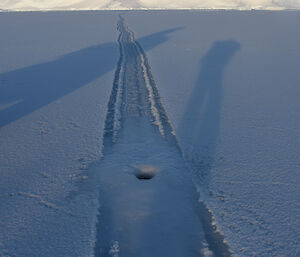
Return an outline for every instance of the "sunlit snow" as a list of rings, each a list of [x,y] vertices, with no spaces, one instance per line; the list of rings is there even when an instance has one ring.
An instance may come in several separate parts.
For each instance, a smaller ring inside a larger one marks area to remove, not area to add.
[[[300,8],[300,0],[222,0],[149,0],[126,0],[122,1],[118,0],[66,0],[62,1],[56,0],[5,0],[0,2],[0,9],[5,10],[19,10],[17,11],[26,10],[85,10],[92,9],[90,10],[111,9],[113,10],[118,9],[238,9],[242,10],[257,9],[280,10],[281,9],[296,9]]]

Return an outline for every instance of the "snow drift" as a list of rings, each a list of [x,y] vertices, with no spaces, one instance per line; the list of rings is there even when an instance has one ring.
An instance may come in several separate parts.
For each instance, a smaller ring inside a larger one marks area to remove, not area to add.
[[[53,0],[5,0],[0,2],[0,10],[15,10],[19,11],[34,10],[95,10],[108,9],[112,10],[123,9],[236,9],[243,10],[258,9],[273,10],[280,9],[278,10],[287,9],[300,9],[300,0],[225,0],[174,0],[127,0],[123,1],[117,0],[67,0],[63,1]]]

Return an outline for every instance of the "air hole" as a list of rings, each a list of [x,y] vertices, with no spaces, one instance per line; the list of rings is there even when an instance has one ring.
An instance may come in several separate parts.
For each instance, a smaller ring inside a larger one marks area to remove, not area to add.
[[[134,175],[135,175],[137,179],[142,180],[149,180],[153,178],[157,173],[158,172],[158,168],[154,166],[150,165],[136,165],[132,166],[134,169]]]
[[[135,174],[136,178],[140,179],[141,180],[148,180],[152,179],[155,175],[151,174],[146,174],[139,173]]]

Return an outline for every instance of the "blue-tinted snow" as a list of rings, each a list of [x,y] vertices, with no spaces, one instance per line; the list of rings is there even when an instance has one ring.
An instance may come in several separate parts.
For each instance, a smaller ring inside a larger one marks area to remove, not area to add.
[[[164,105],[186,159],[197,176],[202,192],[201,196],[212,210],[219,228],[225,236],[231,249],[238,256],[297,256],[299,252],[299,171],[300,87],[300,55],[299,12],[239,12],[171,11],[149,12],[125,12],[124,17],[146,52]],[[81,12],[61,13],[1,13],[0,18],[1,39],[0,44],[0,182],[0,255],[33,256],[88,256],[93,254],[98,196],[87,169],[101,157],[102,137],[107,104],[113,81],[113,74],[119,55],[116,39],[117,12]],[[156,33],[178,27],[182,28],[167,35]]]
[[[0,18],[1,41],[0,46],[0,96],[1,116],[0,141],[0,193],[1,197],[0,212],[0,256],[90,256],[93,250],[97,205],[97,194],[90,191],[75,196],[77,184],[86,180],[87,165],[101,157],[102,133],[106,112],[107,100],[110,94],[114,70],[119,55],[118,50],[116,24],[118,17],[114,14],[108,13],[1,13]]]
[[[239,256],[295,256],[299,255],[300,218],[299,199],[300,165],[299,161],[300,143],[300,89],[299,85],[300,77],[300,35],[297,31],[300,24],[300,12],[240,12],[233,11],[223,12],[165,12],[155,12],[131,13],[125,16],[129,25],[135,30],[137,37],[159,30],[182,26],[182,29],[173,33],[167,42],[148,52],[150,63],[164,105],[186,158],[197,174],[200,183],[205,192],[205,201],[211,209],[221,230],[233,251]],[[147,46],[148,42],[141,42],[142,46]]]

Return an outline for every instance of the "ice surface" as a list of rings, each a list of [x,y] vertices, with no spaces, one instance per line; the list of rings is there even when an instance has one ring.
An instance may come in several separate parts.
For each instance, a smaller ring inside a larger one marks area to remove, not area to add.
[[[207,218],[211,217],[198,203],[198,194],[190,172],[185,163],[172,129],[170,129],[168,118],[160,101],[160,97],[144,50],[134,39],[134,34],[128,27],[122,17],[118,23],[120,50],[120,59],[115,75],[115,81],[121,80],[117,88],[112,90],[110,99],[114,99],[120,89],[122,91],[120,111],[121,115],[121,127],[116,134],[115,140],[111,140],[111,126],[106,122],[104,138],[104,157],[94,169],[94,173],[99,173],[99,210],[97,228],[97,238],[95,246],[95,257],[104,257],[111,253],[111,242],[118,242],[118,249],[123,257],[156,256],[171,256],[175,257],[188,256],[198,256],[209,247],[216,256],[231,256],[227,245],[221,240],[213,240],[217,238],[223,238],[217,232],[213,223]],[[116,112],[114,108],[120,107],[112,101],[109,105],[114,107],[107,115],[106,121],[110,121]],[[160,124],[153,123],[156,119],[160,119]],[[133,172],[138,179],[134,179]],[[153,107],[157,109],[153,113]]]
[[[211,210],[218,228],[224,235],[232,251],[238,256],[298,256],[300,231],[299,189],[300,103],[299,72],[300,58],[299,12],[235,12],[170,11],[146,12],[127,12],[123,15],[130,27],[134,30],[136,38],[147,54],[162,102],[187,162],[199,184],[201,200],[205,202]],[[116,25],[119,12],[54,12],[50,13],[0,13],[0,20],[0,143],[0,255],[23,256],[89,256],[93,254],[96,237],[96,221],[98,205],[98,191],[94,169],[101,156],[102,139],[105,120],[119,54]],[[121,174],[132,183],[154,182],[162,173],[147,181],[136,180],[131,165],[149,164],[166,168],[171,157],[166,155],[166,163],[145,162],[129,163],[129,174]],[[121,257],[122,251],[115,238],[111,245],[111,253]],[[210,257],[210,251],[204,243],[200,252]],[[177,202],[171,202],[174,209]],[[123,206],[113,205],[117,209]],[[141,212],[141,217],[148,212]]]
[[[146,32],[180,26],[184,28],[173,33],[169,41],[148,52],[153,74],[159,88],[161,98],[186,159],[194,170],[205,196],[205,201],[213,213],[219,228],[225,235],[226,240],[237,256],[299,256],[299,235],[300,211],[298,201],[300,195],[299,184],[300,120],[298,112],[300,108],[299,68],[299,50],[300,36],[296,31],[299,25],[299,12],[156,12],[132,13],[125,16],[129,25],[134,28],[137,36],[142,37]],[[141,45],[148,46],[145,40]]]
[[[86,171],[88,164],[100,158],[101,152],[103,122],[118,54],[115,25],[117,16],[107,13],[96,15],[85,13],[53,13],[49,14],[35,13],[6,14],[1,13],[0,31],[3,36],[0,45],[0,74],[0,104],[15,103],[2,109],[0,113],[0,177],[0,217],[0,256],[90,256],[93,251],[93,237],[98,200],[97,195],[87,190],[76,196],[78,185],[87,180]]]

